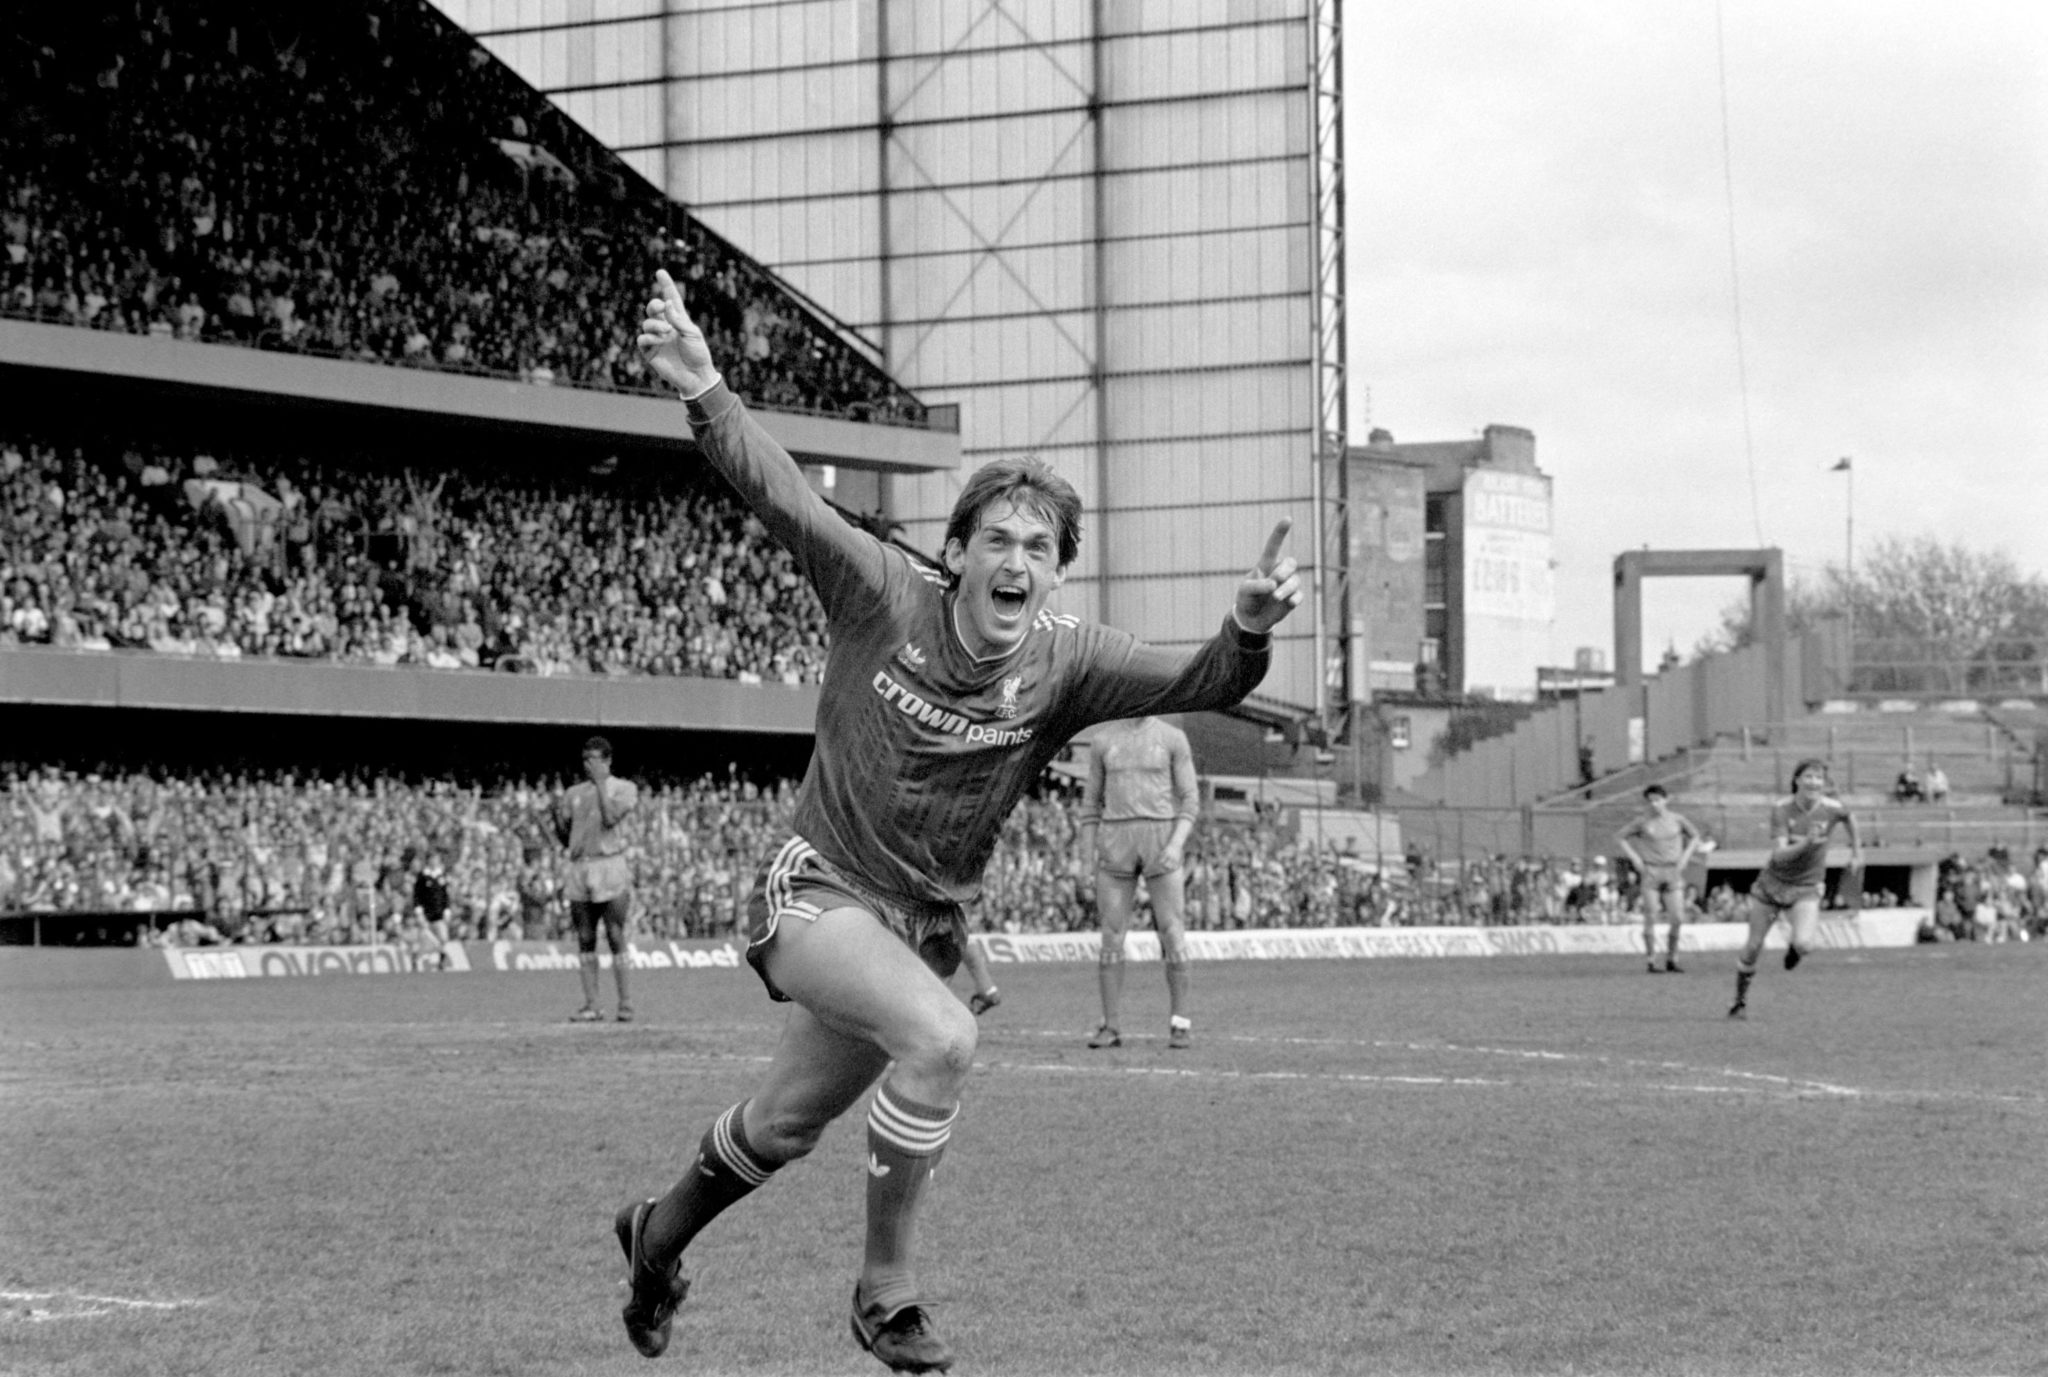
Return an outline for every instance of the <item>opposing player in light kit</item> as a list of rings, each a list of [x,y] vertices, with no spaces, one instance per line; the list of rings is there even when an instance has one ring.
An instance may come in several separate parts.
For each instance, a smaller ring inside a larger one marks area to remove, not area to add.
[[[1686,870],[1702,837],[1696,825],[1670,808],[1667,790],[1654,782],[1642,791],[1649,811],[1628,824],[1617,836],[1617,843],[1640,873],[1645,945],[1650,973],[1658,973],[1656,923],[1661,914],[1668,921],[1664,973],[1681,973],[1676,959],[1687,908]]]
[[[603,1019],[598,1007],[600,986],[599,929],[603,930],[611,952],[617,995],[616,1020],[629,1023],[635,1017],[629,995],[627,947],[632,878],[623,823],[639,801],[635,784],[611,774],[612,749],[605,737],[593,736],[584,743],[581,756],[585,779],[570,788],[557,802],[555,813],[556,834],[569,853],[562,893],[567,898],[578,946],[583,1003],[570,1021],[591,1023]]]
[[[1093,736],[1080,820],[1084,854],[1092,856],[1101,937],[1098,973],[1103,1019],[1088,1043],[1091,1048],[1121,1046],[1120,1013],[1126,963],[1126,937],[1135,910],[1138,879],[1142,873],[1155,917],[1169,997],[1169,1048],[1180,1049],[1191,1045],[1191,1021],[1188,1016],[1189,958],[1184,921],[1183,851],[1194,829],[1199,801],[1197,779],[1188,738],[1179,728],[1156,718],[1144,717],[1107,724]]]
[[[842,521],[724,383],[673,282],[661,272],[638,339],[651,368],[685,396],[698,448],[792,555],[827,611],[831,646],[820,695],[813,755],[797,799],[793,835],[763,871],[751,906],[748,958],[773,999],[794,1002],[770,1065],[752,1096],[724,1111],[704,1135],[696,1158],[667,1193],[620,1210],[614,1228],[631,1267],[626,1334],[643,1355],[661,1354],[688,1284],[680,1270],[685,1247],[712,1218],[814,1148],[825,1128],[877,1084],[867,1119],[866,1248],[850,1311],[856,1342],[896,1371],[947,1370],[953,1356],[934,1326],[913,1266],[919,1202],[950,1138],[976,1043],[975,1018],[944,982],[962,962],[963,905],[974,898],[1003,819],[1072,734],[1095,722],[1149,713],[1226,707],[1241,700],[1266,673],[1271,629],[1298,604],[1302,591],[1279,524],[1211,639],[1189,656],[1150,647],[1119,631],[1052,613],[1045,605],[1078,552],[1079,495],[1047,465],[1031,458],[988,463],[967,479],[945,527],[942,566],[930,566]]]
[[[1828,794],[1828,770],[1824,761],[1813,759],[1800,762],[1793,773],[1793,796],[1774,805],[1771,816],[1772,850],[1749,895],[1749,937],[1738,962],[1735,1000],[1727,1016],[1745,1019],[1748,994],[1767,934],[1781,916],[1790,922],[1784,965],[1788,971],[1796,968],[1812,944],[1825,880],[1827,849],[1835,828],[1844,829],[1851,847],[1850,872],[1861,875],[1862,855],[1854,818],[1844,804]]]

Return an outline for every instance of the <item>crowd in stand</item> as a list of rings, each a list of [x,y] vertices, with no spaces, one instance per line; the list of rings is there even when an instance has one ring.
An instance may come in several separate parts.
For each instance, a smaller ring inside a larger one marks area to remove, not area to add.
[[[420,0],[374,0],[306,9],[244,2],[180,8],[148,1],[132,8],[25,6],[8,26],[0,69],[0,306],[6,313],[103,330],[607,388],[653,390],[633,343],[632,303],[645,294],[653,266],[671,265],[733,388],[757,404],[922,425],[925,410],[760,269],[630,176],[610,155]]]
[[[2048,937],[2048,846],[2037,848],[2027,863],[2016,860],[2006,846],[1993,846],[1981,857],[1969,861],[1958,855],[1949,857],[1940,866],[1935,905],[1919,936],[1926,942],[2029,940]]]
[[[0,644],[302,658],[429,667],[701,676],[795,683],[815,681],[824,661],[823,611],[785,553],[729,494],[689,466],[638,481],[553,481],[450,467],[428,477],[363,458],[328,465],[296,457],[177,453],[108,441],[60,445],[0,440]]]
[[[432,915],[454,939],[561,939],[568,919],[558,883],[562,862],[549,817],[564,780],[527,780],[481,785],[377,775],[70,773],[46,768],[7,771],[0,799],[0,911],[159,913],[167,940],[346,944],[405,941],[422,905],[421,874],[433,869],[447,902]],[[1632,887],[1601,863],[1498,859],[1440,866],[1413,855],[1380,866],[1361,857],[1293,843],[1274,821],[1204,824],[1188,849],[1187,919],[1195,930],[1638,921]],[[759,859],[786,835],[794,790],[787,782],[763,787],[731,775],[676,781],[642,780],[641,807],[628,818],[639,930],[652,937],[730,937],[737,931]],[[973,919],[982,930],[1018,933],[1092,930],[1092,878],[1084,871],[1073,799],[1054,788],[1023,803],[1006,824]],[[1979,860],[1946,864],[1928,940],[2003,940],[2048,935],[2048,847],[2021,867],[1997,847]],[[1707,898],[1703,918],[1740,919],[1741,899],[1725,889]]]
[[[0,911],[160,913],[182,920],[164,928],[183,940],[347,944],[402,940],[422,896],[420,877],[433,868],[449,901],[438,917],[459,938],[560,938],[568,918],[560,893],[561,850],[553,834],[551,809],[566,781],[520,781],[487,788],[448,781],[413,782],[386,775],[304,778],[289,774],[85,774],[42,769],[10,772],[0,812]],[[726,778],[647,784],[629,824],[637,865],[636,906],[653,936],[692,937],[728,934],[759,857],[786,823],[792,790]]]

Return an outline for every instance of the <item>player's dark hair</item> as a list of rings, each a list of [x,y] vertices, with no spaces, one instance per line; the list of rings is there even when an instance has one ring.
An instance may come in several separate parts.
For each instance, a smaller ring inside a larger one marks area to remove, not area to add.
[[[1668,790],[1662,785],[1658,783],[1652,783],[1643,788],[1642,795],[1646,800],[1653,797],[1663,797],[1668,798]]]
[[[1797,763],[1790,777],[1792,783],[1795,787],[1800,777],[1810,769],[1818,769],[1825,779],[1830,774],[1827,762],[1820,758],[1807,758]]]
[[[990,504],[1003,499],[1046,520],[1056,534],[1059,566],[1065,568],[1077,557],[1080,543],[1081,500],[1076,490],[1049,465],[1034,455],[991,461],[974,472],[955,501],[944,535],[945,544],[957,540],[963,547],[969,542]]]
[[[582,748],[582,755],[596,754],[609,762],[613,754],[611,745],[607,739],[600,735],[594,735],[586,740]]]

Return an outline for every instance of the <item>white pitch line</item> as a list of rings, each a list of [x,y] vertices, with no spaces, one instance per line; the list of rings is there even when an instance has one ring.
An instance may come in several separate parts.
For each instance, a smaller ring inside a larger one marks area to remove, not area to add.
[[[1409,1044],[1399,1044],[1414,1051],[1442,1050],[1512,1058],[1585,1062],[1594,1064],[1673,1071],[1687,1074],[1712,1075],[1777,1084],[1799,1093],[1809,1093],[1854,1098],[1873,1093],[1856,1087],[1736,1069],[1697,1067],[1678,1062],[1619,1058],[1601,1054],[1578,1054],[1535,1049],[1522,1049],[1450,1044]]]
[[[124,1312],[167,1312],[206,1305],[208,1300],[200,1298],[161,1301],[75,1292],[0,1290],[0,1302],[23,1303],[28,1307],[25,1313],[17,1315],[0,1314],[0,1320],[10,1319],[35,1323],[67,1319],[93,1318]],[[53,1307],[37,1307],[34,1302],[59,1302]]]
[[[1435,1054],[1452,1053],[1531,1061],[1654,1070],[1689,1077],[1719,1077],[1771,1087],[1767,1091],[1747,1085],[1653,1082],[1635,1088],[1668,1093],[1711,1094],[1774,1093],[1790,1098],[1872,1099],[1882,1101],[1967,1100],[2037,1107],[2048,1106],[2048,1097],[1990,1092],[1873,1089],[1726,1067],[1703,1067],[1684,1063],[1542,1049],[1376,1039],[1212,1033],[1209,1039],[1222,1044],[1294,1047],[1342,1047]],[[1203,1067],[1122,1067],[1106,1060],[1095,1065],[1018,1063],[977,1058],[976,1067],[982,1070],[1017,1070],[1087,1074],[1106,1073],[1245,1080],[1315,1079],[1366,1084],[1503,1087],[1551,1085],[1590,1090],[1623,1089],[1620,1082],[1591,1080],[1515,1081],[1445,1075],[1382,1075],[1335,1072],[1245,1072]],[[1087,1032],[993,1026],[993,1039],[1034,1039],[1080,1045]],[[661,1052],[666,1058],[710,1063],[769,1064],[773,1058],[762,1054],[691,1051]]]
[[[1430,1053],[1455,1053],[1551,1063],[1583,1063],[1591,1065],[1659,1071],[1687,1077],[1713,1077],[1767,1085],[1792,1098],[1869,1099],[1883,1101],[1920,1100],[1964,1100],[2037,1107],[2048,1105],[2048,1098],[2009,1093],[1902,1089],[1875,1089],[1727,1067],[1704,1067],[1684,1063],[1542,1049],[1378,1039],[1222,1034],[1213,1040],[1229,1044],[1338,1047]],[[1747,1086],[1655,1083],[1641,1088],[1692,1093],[1745,1093]],[[1063,1030],[1005,1028],[1002,1034],[1073,1042],[1080,1035]],[[1446,1076],[1433,1080],[1416,1078],[1416,1084],[1515,1084]],[[1616,1082],[1590,1081],[1544,1082],[1586,1089],[1617,1089]],[[1398,1078],[1381,1076],[1379,1082],[1399,1083]],[[1342,1079],[1341,1073],[1326,1073],[1325,1079]]]
[[[979,1064],[985,1070],[1080,1076],[1133,1076],[1247,1082],[1315,1082],[1416,1087],[1466,1087],[1496,1089],[1560,1086],[1586,1090],[1613,1090],[1619,1088],[1614,1082],[1579,1079],[1535,1082],[1476,1076],[1375,1074],[1369,1073],[1285,1071],[1244,1071],[1221,1068],[1096,1065],[994,1061]],[[1797,1091],[1754,1089],[1750,1087],[1692,1083],[1654,1083],[1635,1088],[1664,1093],[1717,1095],[1770,1094],[1793,1097]]]

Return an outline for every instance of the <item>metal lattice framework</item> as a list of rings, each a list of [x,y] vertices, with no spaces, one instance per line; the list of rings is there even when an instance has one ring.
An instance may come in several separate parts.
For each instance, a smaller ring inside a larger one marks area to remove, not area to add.
[[[1050,461],[1082,493],[1086,540],[1060,601],[1164,645],[1192,645],[1212,634],[1246,561],[1274,519],[1289,514],[1315,606],[1284,626],[1262,695],[1317,711],[1327,724],[1363,693],[1346,587],[1343,165],[1340,0],[578,0],[433,0],[700,218],[875,346],[888,372],[931,404],[959,404],[966,463],[1030,450]],[[892,475],[875,494],[916,545],[934,546],[964,475]]]
[[[1352,712],[1366,698],[1368,679],[1363,657],[1362,611],[1351,598],[1351,503],[1348,450],[1348,398],[1341,0],[1315,0],[1312,4],[1316,264],[1314,328],[1317,407],[1318,510],[1326,514],[1317,543],[1327,583],[1322,598],[1330,623],[1316,635],[1324,690],[1318,701],[1327,729],[1341,713],[1348,734]]]

